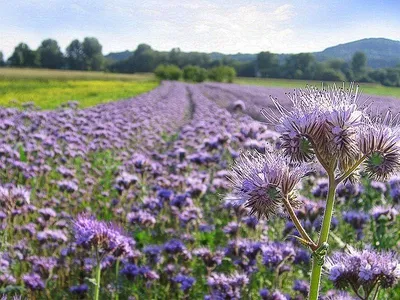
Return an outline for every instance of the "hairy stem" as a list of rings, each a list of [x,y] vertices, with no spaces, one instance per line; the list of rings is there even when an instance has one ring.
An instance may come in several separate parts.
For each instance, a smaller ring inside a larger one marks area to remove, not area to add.
[[[318,243],[318,247],[320,247],[327,242],[329,235],[330,228],[333,211],[334,201],[336,189],[337,184],[336,184],[333,172],[328,172],[329,182],[329,188],[326,203],[325,211],[321,230]],[[312,271],[311,278],[309,300],[318,300],[320,281],[321,273],[322,269],[322,265],[318,261],[318,257],[314,255],[313,260]]]
[[[96,276],[95,281],[96,281],[94,297],[95,300],[99,300],[100,285],[101,271],[101,261],[99,257],[98,249],[96,249],[97,266],[96,267]]]
[[[373,297],[372,300],[374,300],[379,299],[377,298],[379,294],[380,286],[378,285],[375,292]]]
[[[119,262],[120,264],[119,258],[117,258],[116,263],[115,273],[116,279],[116,291],[115,300],[119,300]]]
[[[301,224],[294,211],[287,197],[284,198],[284,203],[285,207],[289,214],[289,215],[297,230],[301,236],[307,243],[309,246],[313,251],[317,249],[317,245],[314,242],[309,236]]]

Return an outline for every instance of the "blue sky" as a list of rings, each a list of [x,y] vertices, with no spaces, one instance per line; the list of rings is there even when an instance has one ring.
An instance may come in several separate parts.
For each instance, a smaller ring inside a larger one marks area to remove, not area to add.
[[[8,57],[18,43],[24,41],[32,48],[36,48],[44,38],[55,38],[63,49],[75,38],[82,39],[86,36],[96,36],[103,46],[103,53],[114,51],[134,50],[139,43],[147,43],[157,50],[169,50],[174,47],[179,47],[184,51],[217,51],[225,53],[256,53],[263,50],[281,53],[291,53],[322,50],[329,46],[369,37],[384,37],[400,41],[400,1],[393,0],[381,1],[377,0],[319,1],[315,0],[303,1],[279,1],[235,0],[228,1],[210,0],[183,1],[179,0],[149,0],[145,1],[129,0],[46,0],[16,0],[12,1],[0,0],[0,50]]]

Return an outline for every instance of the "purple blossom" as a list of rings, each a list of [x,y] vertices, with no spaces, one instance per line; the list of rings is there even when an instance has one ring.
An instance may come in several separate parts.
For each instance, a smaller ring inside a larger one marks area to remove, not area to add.
[[[73,294],[83,295],[84,294],[88,292],[89,288],[87,284],[79,284],[81,285],[77,285],[70,287],[69,291]]]
[[[116,256],[124,255],[129,256],[132,252],[132,248],[135,243],[133,239],[126,236],[121,229],[113,225],[115,224],[98,221],[93,217],[84,215],[79,215],[74,222],[73,225],[74,236],[76,244],[85,247],[96,247],[106,252],[111,253]]]
[[[240,158],[233,167],[231,173],[231,177],[233,193],[226,198],[231,201],[236,205],[243,205],[250,209],[250,215],[256,215],[259,219],[263,216],[268,218],[277,215],[282,215],[284,211],[283,198],[287,197],[290,203],[294,208],[298,208],[300,204],[294,197],[288,197],[289,193],[291,193],[300,180],[310,169],[306,166],[298,166],[292,167],[286,159],[280,153],[274,152],[269,152],[262,154],[256,151],[241,154]]]
[[[227,275],[220,273],[211,273],[207,280],[208,286],[212,289],[213,294],[212,296],[228,298],[232,299],[241,299],[241,290],[249,283],[249,279],[246,275],[238,273],[234,273],[231,275]]]
[[[160,246],[156,245],[148,245],[144,247],[143,251],[147,258],[149,262],[149,263],[156,264],[160,262],[162,258],[161,255],[162,249],[164,249]]]
[[[301,293],[304,297],[308,297],[307,296],[309,292],[310,287],[309,283],[303,280],[295,280],[293,287],[293,290],[298,292]]]
[[[164,244],[164,250],[166,253],[174,255],[175,254],[183,253],[186,249],[185,245],[179,240],[175,239],[172,239]]]
[[[186,292],[193,286],[196,281],[193,277],[182,275],[184,274],[179,274],[171,279],[173,281],[180,284],[180,289],[185,292]]]
[[[343,214],[343,220],[348,223],[356,230],[357,234],[357,238],[358,240],[362,239],[363,235],[363,229],[368,221],[369,221],[369,215],[363,212],[355,211],[348,211]]]
[[[39,274],[34,273],[30,273],[32,274],[26,274],[22,276],[23,281],[26,287],[27,287],[32,290],[41,290],[45,289],[45,285],[42,279]]]
[[[392,207],[379,206],[375,206],[371,211],[371,214],[375,221],[380,221],[378,220],[385,219],[391,221],[395,219],[395,218],[399,213],[397,209]]]
[[[349,286],[357,290],[362,286],[366,293],[370,293],[377,283],[383,288],[389,288],[395,285],[398,281],[400,277],[400,265],[396,254],[389,252],[377,252],[371,249],[361,250],[356,250],[351,248],[346,252],[336,252],[328,262],[327,266],[329,274],[329,278],[334,284],[336,288],[345,288]]]

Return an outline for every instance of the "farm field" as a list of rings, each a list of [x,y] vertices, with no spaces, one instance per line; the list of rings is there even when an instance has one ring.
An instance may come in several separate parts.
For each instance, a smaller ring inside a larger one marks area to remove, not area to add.
[[[255,78],[248,78],[242,77],[235,79],[235,83],[239,84],[248,85],[253,85],[269,87],[295,88],[304,88],[307,84],[316,86],[321,88],[321,81],[300,80],[284,79],[277,79]],[[400,98],[400,88],[396,87],[389,87],[378,84],[372,83],[360,83],[360,90],[363,94],[370,95],[386,96],[391,97],[395,97]],[[332,82],[325,82],[324,85],[332,85]],[[335,83],[340,86],[342,85],[342,82]]]
[[[23,109],[1,108],[0,145],[1,213],[0,293],[30,299],[93,299],[94,294],[103,299],[306,299],[311,261],[310,252],[294,237],[297,233],[292,222],[285,217],[267,221],[249,215],[246,207],[234,205],[226,196],[233,190],[228,171],[242,151],[264,151],[267,142],[273,145],[279,143],[277,133],[260,121],[259,108],[273,108],[269,95],[276,97],[289,109],[289,103],[285,95],[287,89],[212,83],[192,84],[177,82],[162,82],[158,87],[133,98],[80,109],[73,106],[49,111],[35,111],[28,107]],[[362,177],[359,183],[340,184],[336,192],[337,202],[331,228],[329,256],[351,246],[360,249],[368,247],[378,250],[400,251],[400,214],[400,178],[394,176],[382,183]],[[327,179],[321,169],[315,169],[299,186],[299,199],[303,204],[295,213],[314,240],[321,227],[323,205],[327,192]],[[326,271],[322,276],[321,299],[357,299],[351,290],[340,291],[331,280],[333,276]],[[376,299],[395,299],[400,293],[399,283],[393,287],[376,291]],[[379,108],[383,110],[397,102],[395,98],[377,98]],[[240,109],[234,106],[240,101]]]
[[[36,106],[42,109],[54,109],[69,101],[78,101],[81,108],[92,106],[98,104],[132,97],[150,90],[158,86],[158,83],[152,74],[129,75],[127,74],[115,74],[96,72],[62,71],[58,70],[22,69],[7,68],[0,68],[0,105],[8,107],[20,107],[27,102],[31,102]]]

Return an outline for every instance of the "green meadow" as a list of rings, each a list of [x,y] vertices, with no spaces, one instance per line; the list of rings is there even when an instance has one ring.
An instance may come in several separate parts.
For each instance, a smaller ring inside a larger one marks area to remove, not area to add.
[[[236,78],[234,82],[238,84],[251,85],[256,85],[268,87],[298,88],[303,88],[307,85],[314,85],[320,88],[322,81],[301,80],[281,79],[253,78],[250,78],[240,77]],[[379,84],[371,83],[360,83],[360,89],[363,94],[397,97],[400,98],[400,87],[391,87],[383,86]],[[324,84],[329,85],[333,84],[333,82],[324,82]],[[342,85],[342,83],[338,81],[337,85]]]
[[[23,103],[32,102],[42,109],[53,109],[58,107],[62,104],[72,100],[78,101],[80,108],[92,106],[98,104],[136,96],[149,91],[157,87],[159,83],[152,74],[117,74],[98,72],[65,71],[61,70],[23,69],[0,68],[0,105],[8,107],[20,107]]]

